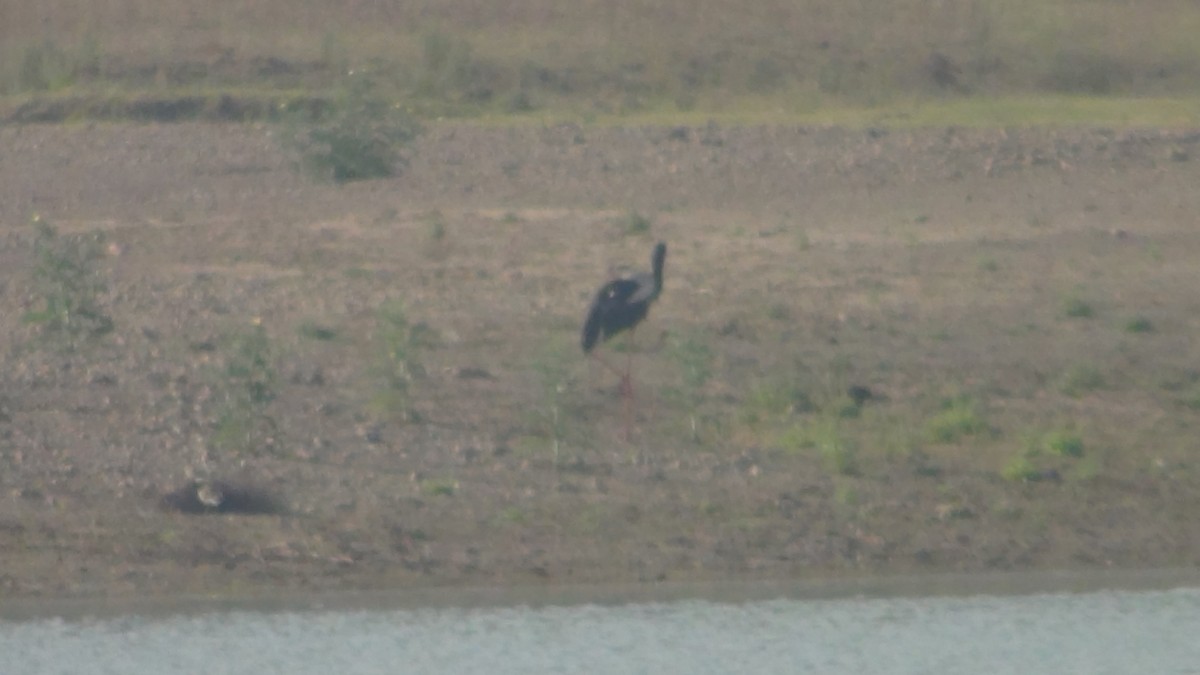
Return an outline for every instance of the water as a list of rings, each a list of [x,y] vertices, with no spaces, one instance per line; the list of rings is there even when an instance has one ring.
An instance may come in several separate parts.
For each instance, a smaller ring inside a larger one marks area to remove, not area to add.
[[[187,614],[156,612],[0,621],[0,672],[7,675],[69,673],[255,673],[593,673],[1189,673],[1200,673],[1200,588],[1159,590],[1096,590],[1080,593],[1037,593],[1022,595],[949,595],[756,599],[739,602],[697,599],[611,604],[541,605],[257,611],[209,611]]]

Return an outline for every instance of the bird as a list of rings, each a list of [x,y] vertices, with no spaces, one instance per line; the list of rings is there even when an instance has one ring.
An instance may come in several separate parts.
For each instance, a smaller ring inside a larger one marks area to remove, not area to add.
[[[623,371],[605,360],[594,351],[599,344],[626,330],[630,331],[631,338],[637,327],[647,316],[651,305],[660,296],[663,286],[663,274],[667,248],[665,242],[660,242],[653,248],[651,273],[643,272],[611,280],[599,289],[587,313],[581,336],[581,346],[584,353],[594,358],[621,377],[621,392],[626,401],[627,420],[625,433],[628,437],[628,417],[632,403],[633,389],[630,371],[632,354],[627,355],[626,367]]]

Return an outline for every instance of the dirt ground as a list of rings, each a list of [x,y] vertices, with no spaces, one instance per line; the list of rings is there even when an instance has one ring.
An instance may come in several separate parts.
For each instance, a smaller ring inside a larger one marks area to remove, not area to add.
[[[1200,132],[1160,130],[851,130],[800,128],[485,128],[445,123],[430,126],[395,179],[324,186],[297,173],[268,126],[87,124],[7,126],[0,130],[0,598],[266,592],[442,586],[772,579],[848,574],[1077,568],[1159,568],[1200,566],[1200,478],[1194,443],[1199,426]],[[655,240],[669,242],[666,287],[633,349],[639,398],[630,440],[623,440],[616,381],[578,353],[578,328],[592,293],[620,264],[644,269]],[[100,306],[113,320],[112,332],[65,346],[26,316],[42,302],[33,281],[33,213],[66,236],[102,233]],[[194,479],[217,479],[270,498],[273,514],[181,513],[162,500]],[[272,393],[249,406],[234,364],[250,359]],[[1082,449],[1039,450],[1042,438],[1058,430],[1078,437]],[[965,424],[943,434],[935,420],[963,400]],[[871,391],[861,408],[844,403],[850,385]],[[1033,469],[1018,476],[1006,470],[1022,457]]]

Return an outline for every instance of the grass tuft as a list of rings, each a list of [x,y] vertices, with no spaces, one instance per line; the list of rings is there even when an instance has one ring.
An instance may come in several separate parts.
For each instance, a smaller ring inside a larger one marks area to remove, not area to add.
[[[973,436],[983,433],[988,430],[988,426],[984,419],[978,414],[975,404],[967,397],[960,396],[949,399],[943,402],[941,411],[929,420],[926,424],[926,434],[931,441],[938,443],[954,443],[967,436]]]
[[[1043,438],[1043,446],[1048,453],[1062,457],[1068,457],[1077,458],[1083,456],[1084,446],[1081,436],[1073,430],[1064,429],[1050,432]]]
[[[1141,316],[1136,316],[1127,320],[1124,326],[1124,330],[1129,333],[1138,334],[1150,333],[1154,331],[1154,327],[1152,323],[1148,318]]]
[[[1062,308],[1063,315],[1069,318],[1092,318],[1095,314],[1095,309],[1093,305],[1079,296],[1071,295],[1063,299]]]

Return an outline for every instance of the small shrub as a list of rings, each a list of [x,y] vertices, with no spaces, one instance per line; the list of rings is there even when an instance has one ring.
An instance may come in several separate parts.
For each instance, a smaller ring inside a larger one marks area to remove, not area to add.
[[[368,75],[356,74],[349,77],[335,101],[332,113],[322,119],[285,134],[285,139],[300,156],[302,166],[319,179],[340,183],[392,176],[405,159],[402,151],[420,132],[420,126],[407,111],[377,95],[373,81]]]
[[[40,297],[41,309],[28,312],[23,316],[26,322],[40,325],[46,333],[65,338],[72,344],[79,338],[99,336],[113,330],[112,319],[99,307],[99,296],[107,288],[95,267],[102,254],[103,235],[97,234],[60,236],[54,228],[39,217],[35,215],[32,221],[35,231],[33,250],[35,262],[33,273],[34,286]]]

